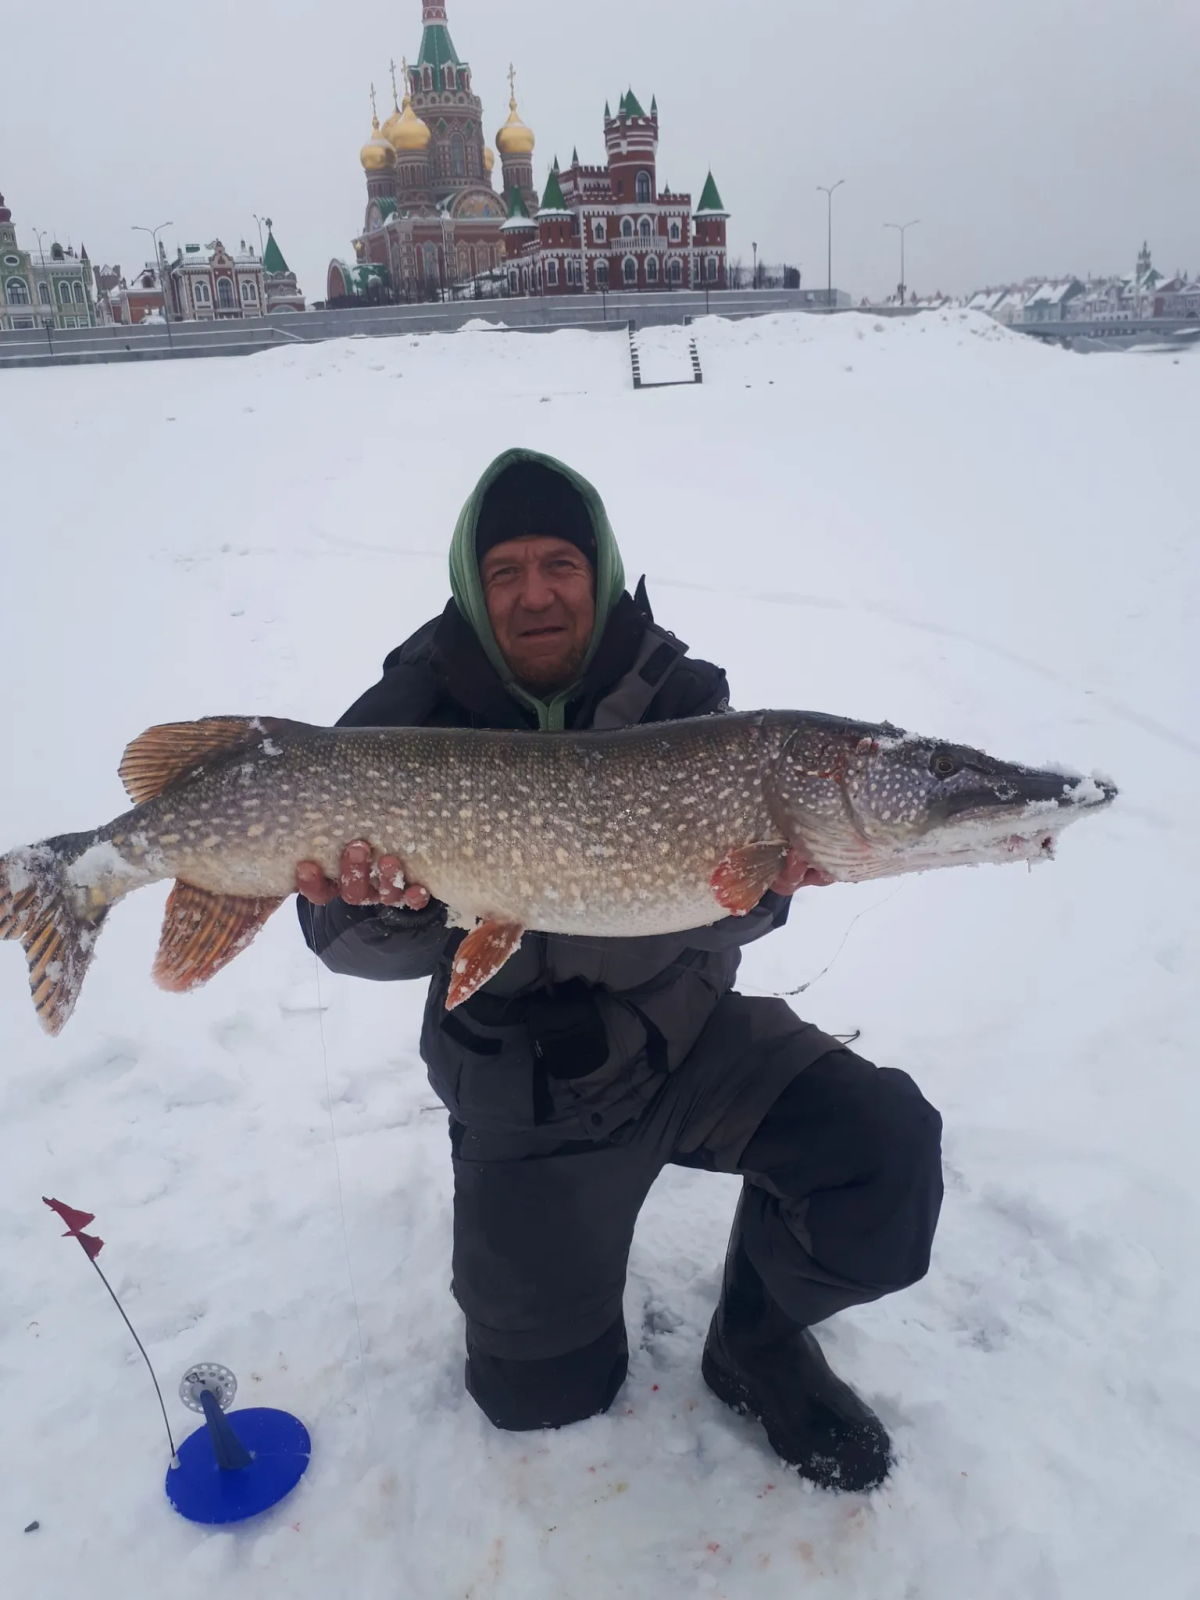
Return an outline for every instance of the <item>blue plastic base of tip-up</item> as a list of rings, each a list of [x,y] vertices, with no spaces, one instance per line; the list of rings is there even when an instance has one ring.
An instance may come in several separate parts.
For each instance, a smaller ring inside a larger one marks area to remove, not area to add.
[[[167,1471],[165,1486],[168,1499],[181,1516],[201,1524],[221,1524],[239,1521],[263,1512],[279,1502],[295,1487],[310,1463],[311,1443],[307,1428],[291,1414],[270,1408],[249,1408],[224,1416],[210,1395],[203,1395],[206,1422],[180,1445],[175,1463]]]

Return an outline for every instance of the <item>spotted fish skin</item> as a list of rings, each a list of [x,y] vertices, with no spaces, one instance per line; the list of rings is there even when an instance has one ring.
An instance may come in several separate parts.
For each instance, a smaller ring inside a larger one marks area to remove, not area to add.
[[[980,752],[908,735],[891,727],[799,712],[769,711],[722,715],[603,733],[534,734],[434,728],[332,729],[270,719],[220,718],[150,730],[128,749],[121,771],[139,804],[93,833],[67,836],[0,857],[0,935],[28,940],[38,930],[41,994],[53,991],[54,965],[70,966],[69,993],[45,1000],[59,1027],[70,1011],[102,916],[124,893],[161,879],[176,880],[156,976],[168,987],[191,987],[236,954],[294,886],[297,862],[313,859],[335,877],[344,845],[358,838],[403,861],[405,877],[446,904],[450,922],[605,937],[681,932],[750,908],[775,876],[788,846],[844,882],[963,862],[1037,858],[1072,817],[1110,802],[1112,786],[996,761]],[[47,942],[48,917],[65,942],[59,960]],[[85,946],[81,957],[70,947],[73,926]]]

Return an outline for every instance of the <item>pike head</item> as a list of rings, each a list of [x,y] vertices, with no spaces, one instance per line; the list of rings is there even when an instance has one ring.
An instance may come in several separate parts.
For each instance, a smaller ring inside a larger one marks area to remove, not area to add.
[[[978,750],[906,733],[885,724],[878,727],[813,716],[802,720],[784,739],[777,771],[775,800],[789,840],[813,862],[843,881],[856,881],[946,866],[1052,858],[1057,834],[1072,821],[1110,805],[1118,790],[1107,781],[1000,761]]]

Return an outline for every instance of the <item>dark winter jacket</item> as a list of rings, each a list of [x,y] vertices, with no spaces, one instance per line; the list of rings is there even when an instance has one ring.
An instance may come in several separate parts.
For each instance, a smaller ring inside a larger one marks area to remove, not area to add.
[[[624,591],[620,555],[599,496],[584,478],[551,458],[517,449],[492,462],[462,510],[451,545],[452,599],[445,611],[387,657],[382,678],[340,720],[350,726],[436,726],[536,730],[610,728],[724,712],[728,706],[728,686],[721,668],[686,657],[686,646],[654,624],[643,582],[634,598]],[[433,1088],[458,1120],[472,1127],[524,1132],[543,1126],[559,1139],[603,1139],[639,1112],[690,1050],[738,970],[740,948],[785,921],[789,901],[769,893],[751,914],[677,935],[609,940],[526,932],[518,950],[488,984],[451,1014],[444,1009],[452,956],[464,934],[445,928],[444,907],[434,902],[421,912],[300,902],[301,924],[312,949],[336,972],[380,980],[432,977],[420,1043]],[[476,557],[477,521],[493,483],[509,466],[531,462],[562,475],[585,509],[594,534],[596,619],[580,679],[545,702],[501,677],[506,665],[491,633]]]
[[[473,999],[449,1014],[444,1009],[451,959],[463,933],[445,929],[443,907],[435,902],[420,913],[300,901],[300,922],[311,947],[335,972],[379,980],[432,977],[420,1044],[432,1087],[457,1119],[469,1124],[523,1131],[538,1124],[553,1124],[562,1137],[604,1138],[648,1103],[662,1077],[683,1060],[737,972],[740,947],[783,923],[790,902],[770,892],[750,915],[680,934],[619,940],[527,932],[517,953]],[[454,603],[387,657],[382,678],[340,720],[348,726],[443,726],[533,729],[535,714],[511,698]],[[565,719],[570,729],[671,720],[727,710],[728,686],[722,669],[684,655],[687,646],[653,625],[641,585],[636,599],[622,595]]]

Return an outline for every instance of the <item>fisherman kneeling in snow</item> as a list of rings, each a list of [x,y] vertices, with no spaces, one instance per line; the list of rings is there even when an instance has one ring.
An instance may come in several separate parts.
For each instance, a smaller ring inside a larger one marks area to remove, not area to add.
[[[628,1347],[621,1302],[635,1218],[665,1163],[739,1174],[744,1182],[701,1370],[721,1400],[760,1419],[776,1452],[824,1487],[863,1490],[880,1484],[890,1467],[890,1439],[877,1417],[829,1368],[810,1327],[841,1310],[908,1286],[925,1274],[941,1200],[940,1118],[904,1072],[878,1068],[795,1015],[784,1001],[734,993],[740,947],[783,925],[795,890],[827,879],[793,854],[754,911],[685,933],[623,940],[528,933],[497,975],[457,1010],[444,1009],[454,954],[463,937],[421,887],[402,884],[402,863],[361,841],[347,847],[336,883],[311,862],[298,869],[301,926],[312,948],[333,971],[380,980],[432,977],[420,1044],[432,1086],[449,1109],[455,1180],[453,1291],[466,1316],[466,1386],[493,1424],[513,1431],[561,1426],[607,1410],[627,1375]],[[591,485],[556,460],[513,449],[490,465],[459,516],[450,551],[451,602],[385,660],[383,678],[340,719],[345,726],[435,726],[501,729],[605,729],[723,712],[729,701],[725,675],[654,624],[643,585],[627,594],[621,559],[601,501]]]

